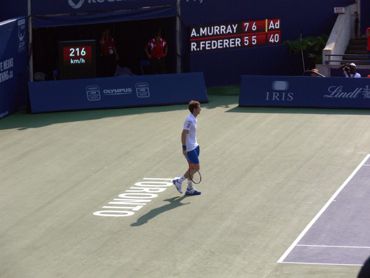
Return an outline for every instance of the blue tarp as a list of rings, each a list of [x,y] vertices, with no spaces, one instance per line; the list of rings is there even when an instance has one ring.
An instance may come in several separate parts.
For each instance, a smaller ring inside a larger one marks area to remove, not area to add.
[[[244,75],[242,78],[241,91],[239,101],[239,106],[255,106],[268,107],[272,106],[279,107],[307,107],[330,108],[370,108],[370,79],[366,78],[340,78],[300,77],[278,76],[250,76]]]
[[[123,76],[107,78],[37,82],[29,82],[29,88],[31,107],[33,113],[57,111],[108,108],[131,107],[161,105],[183,104],[188,102],[193,99],[203,102],[207,102],[208,100],[203,74],[199,73],[190,73],[186,74],[170,74],[138,76]]]
[[[28,60],[27,57],[27,24],[25,18],[17,18],[1,22],[0,23],[0,101],[0,118],[10,114],[25,104],[26,94]]]

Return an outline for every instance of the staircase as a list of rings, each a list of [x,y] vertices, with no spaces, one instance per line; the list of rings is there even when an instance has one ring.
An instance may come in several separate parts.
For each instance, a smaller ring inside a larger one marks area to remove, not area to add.
[[[343,58],[342,64],[346,63],[350,63],[352,62],[356,64],[357,65],[370,65],[370,55],[368,55],[367,46],[367,38],[360,38],[358,39],[351,39],[348,46]]]

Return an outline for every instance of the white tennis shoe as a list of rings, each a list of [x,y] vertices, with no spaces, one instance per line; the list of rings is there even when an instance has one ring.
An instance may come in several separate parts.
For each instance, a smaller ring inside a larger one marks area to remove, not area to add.
[[[181,182],[179,177],[176,177],[176,178],[172,180],[172,182],[176,188],[179,193],[182,194],[182,182]]]

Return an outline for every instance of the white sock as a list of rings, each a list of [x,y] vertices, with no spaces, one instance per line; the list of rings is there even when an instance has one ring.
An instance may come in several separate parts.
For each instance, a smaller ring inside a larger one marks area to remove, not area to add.
[[[188,181],[187,191],[188,189],[188,191],[192,191],[193,190],[193,186],[191,181]]]
[[[186,178],[183,176],[181,176],[179,180],[181,184]]]

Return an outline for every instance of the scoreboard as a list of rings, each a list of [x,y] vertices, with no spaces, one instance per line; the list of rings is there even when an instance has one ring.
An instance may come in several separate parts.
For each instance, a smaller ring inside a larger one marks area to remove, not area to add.
[[[81,40],[77,41],[63,41],[59,42],[59,66],[60,78],[64,79],[87,78],[96,76],[96,49],[95,40]]]
[[[280,30],[281,23],[280,19],[274,18],[275,19],[247,20],[236,23],[192,27],[190,33],[190,52],[208,51],[211,50],[224,49],[248,47],[253,47],[265,45],[276,45],[281,43],[281,28]]]

